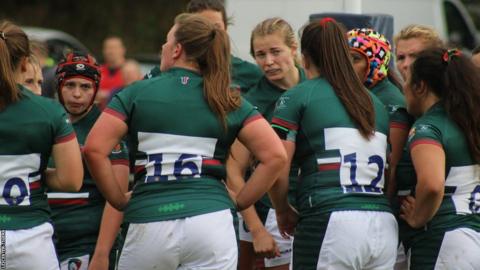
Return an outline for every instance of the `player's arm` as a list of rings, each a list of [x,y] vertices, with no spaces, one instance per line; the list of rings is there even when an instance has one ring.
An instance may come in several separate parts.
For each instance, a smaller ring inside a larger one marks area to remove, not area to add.
[[[391,124],[389,132],[389,137],[391,148],[391,152],[389,157],[388,178],[387,189],[386,193],[390,200],[396,195],[396,169],[399,161],[400,161],[403,151],[403,149],[407,140],[408,134],[408,126],[392,125]]]
[[[85,156],[90,172],[95,180],[98,188],[109,203],[115,208],[120,210],[125,207],[129,199],[126,195],[115,175],[109,157],[112,150],[121,140],[126,135],[128,128],[125,122],[118,118],[110,114],[103,112],[91,130],[86,140],[85,149]]]
[[[71,192],[75,192],[80,189],[83,181],[83,167],[79,145],[75,136],[71,140],[55,143],[52,148],[52,156],[55,163],[55,169],[50,168],[46,170],[46,182],[49,188],[53,190]]]
[[[268,123],[263,117],[250,122],[241,129],[238,135],[238,139],[255,157],[259,162],[251,176],[244,186],[238,193],[236,199],[239,210],[246,209],[259,199],[268,191],[276,180],[280,171],[286,165],[286,155],[280,140]]]
[[[273,237],[271,236],[263,225],[253,205],[240,212],[246,224],[252,235],[255,252],[268,257],[276,256],[280,255]],[[238,193],[244,187],[245,183],[244,176],[248,167],[250,166],[250,162],[252,159],[250,153],[237,139],[231,147],[229,159],[227,161],[227,185],[234,193]]]
[[[412,228],[419,228],[425,225],[435,215],[439,208],[444,195],[445,171],[445,153],[441,145],[433,144],[417,144],[411,148],[411,155],[417,178],[415,198],[408,196],[401,205],[401,216]]]
[[[105,206],[102,218],[98,237],[94,253],[89,266],[89,270],[109,270],[109,256],[113,245],[118,235],[123,219],[123,213],[118,211],[107,202]],[[113,170],[115,178],[125,194],[128,190],[128,185],[129,169],[128,164],[118,164],[113,166]]]

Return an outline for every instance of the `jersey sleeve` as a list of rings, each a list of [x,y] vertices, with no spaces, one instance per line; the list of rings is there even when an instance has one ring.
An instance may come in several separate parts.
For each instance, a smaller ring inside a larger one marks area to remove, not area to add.
[[[410,130],[408,138],[408,149],[413,149],[416,145],[423,144],[427,144],[436,145],[442,148],[442,135],[440,129],[436,126],[430,123],[426,122],[419,122],[417,121]]]
[[[128,150],[125,141],[122,140],[117,144],[111,152],[109,156],[109,158],[111,161],[112,165],[124,165],[129,166],[129,161]]]
[[[52,118],[53,124],[52,122],[54,133],[54,140],[55,144],[69,141],[77,137],[76,135],[65,110],[58,104],[54,103],[52,107],[53,116]]]
[[[389,115],[390,123],[390,128],[398,128],[407,130],[412,124],[413,122],[413,117],[409,115],[406,109],[406,108],[393,105],[387,105],[386,108]]]
[[[302,96],[296,94],[299,92],[292,89],[283,94],[278,100],[276,106],[273,117],[271,122],[273,128],[276,132],[279,137],[283,140],[287,140],[295,142],[296,136],[298,130],[301,117],[304,106]]]
[[[241,126],[243,127],[256,120],[263,118],[263,117],[258,111],[255,106],[254,106],[245,99],[243,97],[242,100],[241,106],[239,110],[240,117],[242,124]]]
[[[132,109],[132,104],[133,100],[132,94],[133,86],[130,86],[117,93],[108,104],[107,108],[105,108],[104,112],[118,118],[123,121],[127,122],[130,116]]]

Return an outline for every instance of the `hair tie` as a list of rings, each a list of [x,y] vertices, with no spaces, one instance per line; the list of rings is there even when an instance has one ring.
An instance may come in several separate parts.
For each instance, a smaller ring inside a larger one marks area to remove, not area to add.
[[[6,41],[6,37],[4,32],[2,31],[0,31],[0,38],[1,38]]]
[[[462,54],[461,51],[455,48],[456,49],[451,49],[446,51],[443,55],[443,61],[448,64],[451,60],[453,56],[460,56]]]
[[[332,22],[336,22],[335,19],[334,19],[330,17],[326,17],[322,19],[321,18],[320,22],[319,22],[322,27],[323,27],[327,24],[325,23]]]
[[[213,29],[211,32],[210,36],[212,41],[214,38],[215,40],[217,29]]]

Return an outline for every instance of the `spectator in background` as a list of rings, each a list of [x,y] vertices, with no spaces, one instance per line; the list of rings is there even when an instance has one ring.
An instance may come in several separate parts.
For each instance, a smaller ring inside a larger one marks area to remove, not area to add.
[[[480,46],[478,46],[472,51],[472,55],[471,60],[473,61],[474,65],[480,68]]]
[[[122,68],[122,74],[125,86],[129,85],[134,82],[143,78],[143,75],[141,71],[139,63],[135,60],[131,59],[127,59]]]
[[[126,53],[126,49],[121,38],[116,36],[110,36],[105,39],[103,45],[103,50],[104,64],[100,66],[101,76],[100,88],[97,96],[97,100],[101,107],[103,107],[111,94],[112,91],[117,90],[121,88],[125,85],[124,80],[121,69],[125,63],[126,59],[125,57]]]

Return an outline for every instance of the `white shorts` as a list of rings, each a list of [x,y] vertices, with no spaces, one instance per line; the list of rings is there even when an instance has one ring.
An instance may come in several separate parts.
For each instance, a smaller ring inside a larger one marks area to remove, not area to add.
[[[271,234],[275,241],[280,251],[280,257],[270,258],[263,258],[265,268],[266,267],[272,267],[289,264],[291,260],[292,253],[292,249],[293,237],[289,239],[284,239],[280,234],[277,223],[275,211],[274,209],[270,209],[269,211],[264,225],[267,231]],[[239,223],[239,235],[240,241],[252,242],[252,236],[245,224],[243,218],[240,213],[238,213]]]
[[[476,270],[480,269],[480,233],[468,228],[460,228],[445,233],[440,249],[435,266],[435,270],[463,269],[461,270]]]
[[[60,269],[63,270],[88,270],[89,260],[89,254],[86,254],[86,255],[69,258],[65,260],[60,263]]]
[[[329,269],[342,270],[362,269],[365,270],[372,269],[378,270],[393,269],[396,260],[398,243],[398,225],[392,213],[371,211],[336,211],[331,214],[321,247],[317,264],[317,270]]]
[[[19,270],[30,270],[34,269],[51,270],[59,270],[59,264],[52,239],[53,233],[53,226],[47,222],[32,228],[17,230],[0,230],[0,269]]]
[[[210,269],[237,270],[238,251],[231,210],[228,209],[206,214],[173,220],[138,224],[130,224],[128,230],[123,248],[120,256],[118,270],[140,269],[185,270],[189,269],[202,270]]]

